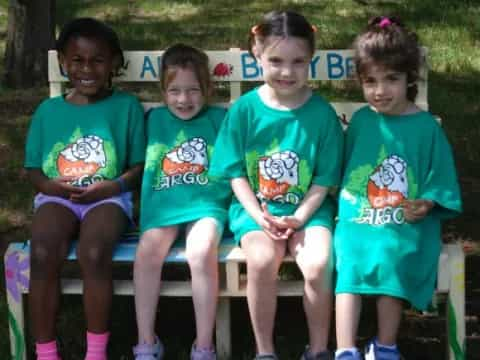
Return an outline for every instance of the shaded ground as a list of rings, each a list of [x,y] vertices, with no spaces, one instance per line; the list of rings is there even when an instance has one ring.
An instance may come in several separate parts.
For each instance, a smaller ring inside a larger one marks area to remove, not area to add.
[[[0,208],[7,208],[8,212],[0,213],[0,253],[2,257],[7,245],[11,241],[19,241],[28,238],[30,220],[30,202],[24,200],[31,198],[32,191],[21,168],[25,132],[29,117],[37,105],[46,95],[46,88],[19,93],[12,92],[0,98]],[[461,217],[445,224],[444,237],[447,242],[461,240],[467,253],[466,285],[467,289],[467,317],[468,351],[470,360],[478,359],[475,354],[480,354],[480,328],[477,317],[480,313],[480,223],[480,212],[477,205],[480,201],[480,177],[461,176],[461,181],[465,212]],[[445,320],[441,317],[429,317],[413,312],[407,312],[399,343],[407,359],[412,360],[426,360],[443,358],[445,351]],[[165,338],[167,343],[167,357],[179,359],[187,358],[188,350],[194,335],[192,306],[190,299],[162,299],[160,318],[164,326],[158,328],[159,334]],[[302,350],[303,342],[306,337],[304,317],[300,299],[280,299],[279,304],[277,331],[277,341],[279,349],[285,358],[297,358]],[[115,297],[112,321],[112,329],[114,346],[110,354],[112,359],[130,359],[130,347],[134,343],[136,334],[133,299],[129,297]],[[72,321],[77,329],[83,328],[80,296],[62,296],[63,306],[59,324],[62,346],[69,351],[69,359],[81,359],[80,355],[83,350],[84,342],[78,340],[79,332],[72,333]],[[250,355],[247,349],[253,349],[253,342],[245,299],[233,300],[232,310],[234,353],[242,354],[233,359],[243,359]],[[368,304],[362,319],[360,336],[363,342],[374,333],[375,324],[372,304]],[[0,306],[6,306],[3,293],[0,297]],[[0,343],[0,348],[6,349],[7,345],[3,339],[4,344]],[[0,324],[6,324],[6,319],[0,319]],[[0,286],[3,289],[3,276]]]

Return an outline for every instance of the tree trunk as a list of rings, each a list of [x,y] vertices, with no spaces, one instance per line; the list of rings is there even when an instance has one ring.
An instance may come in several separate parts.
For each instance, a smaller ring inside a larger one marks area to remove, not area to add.
[[[14,88],[24,88],[40,84],[45,84],[47,80],[47,54],[48,50],[54,48],[55,40],[55,0],[10,0],[9,3],[7,37],[5,55],[5,81],[8,86]]]

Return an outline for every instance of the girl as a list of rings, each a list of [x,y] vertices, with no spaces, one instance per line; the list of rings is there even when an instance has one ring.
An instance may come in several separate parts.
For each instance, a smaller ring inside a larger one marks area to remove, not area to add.
[[[106,348],[109,334],[108,327],[112,293],[111,260],[113,246],[127,228],[132,210],[130,189],[134,188],[141,177],[145,145],[142,107],[134,97],[111,88],[112,77],[117,74],[123,63],[123,56],[117,36],[112,29],[94,19],[82,18],[71,22],[62,29],[56,45],[62,70],[68,77],[73,88],[68,94],[46,100],[37,109],[33,117],[27,138],[25,167],[37,194],[34,201],[35,213],[33,218],[31,247],[31,272],[29,306],[33,334],[36,342],[37,360],[58,360],[55,336],[55,322],[59,299],[59,271],[69,249],[72,239],[78,238],[77,256],[83,276],[84,301],[87,329],[87,360],[106,360]]]
[[[163,55],[161,69],[161,85],[166,105],[153,110],[147,119],[147,151],[141,198],[141,229],[142,233],[135,260],[134,269],[135,300],[139,343],[133,350],[136,360],[163,359],[163,346],[154,333],[156,312],[159,295],[162,266],[171,247],[181,230],[185,230],[186,242],[186,256],[190,267],[192,279],[192,294],[196,321],[197,337],[191,351],[191,360],[205,360],[216,359],[212,343],[218,292],[217,246],[222,235],[229,195],[228,184],[222,185],[207,176],[209,161],[220,124],[225,114],[224,109],[206,105],[211,89],[207,54],[189,46],[178,44],[168,49]]]
[[[263,68],[264,84],[241,97],[230,109],[215,146],[223,152],[215,154],[211,169],[212,173],[229,178],[235,197],[229,211],[230,225],[235,237],[245,251],[247,266],[247,299],[257,347],[257,359],[277,359],[273,342],[273,331],[276,308],[277,275],[281,262],[287,251],[293,255],[305,279],[304,307],[307,319],[310,343],[301,359],[328,359],[327,346],[331,307],[331,231],[334,208],[328,194],[329,187],[338,185],[342,152],[342,133],[334,110],[325,100],[311,91],[307,84],[309,67],[315,48],[314,29],[303,16],[293,12],[274,11],[266,15],[261,22],[251,29],[249,49]]]
[[[335,234],[336,267],[337,271],[336,299],[337,359],[361,359],[359,351],[354,347],[361,306],[361,295],[373,295],[377,296],[378,334],[367,346],[366,359],[394,360],[400,358],[396,343],[404,300],[424,310],[432,299],[441,244],[440,221],[461,212],[461,202],[451,149],[441,128],[431,114],[418,108],[414,103],[421,60],[421,54],[416,35],[405,28],[398,19],[378,17],[371,20],[365,32],[359,35],[354,43],[356,70],[368,105],[354,114],[346,138],[345,171],[340,193],[339,220]]]

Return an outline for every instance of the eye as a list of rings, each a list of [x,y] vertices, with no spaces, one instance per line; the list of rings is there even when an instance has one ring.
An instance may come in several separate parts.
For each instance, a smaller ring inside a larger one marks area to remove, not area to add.
[[[171,94],[172,95],[176,95],[180,93],[180,90],[176,88],[169,88],[168,90],[167,88],[167,93]]]
[[[400,80],[400,74],[391,74],[387,76],[387,80],[391,82],[395,82]]]
[[[375,79],[371,77],[364,77],[366,78],[362,78],[362,83],[366,85],[372,85],[376,83]]]
[[[280,64],[283,61],[280,58],[276,57],[271,57],[273,58],[269,58],[268,60],[271,64],[276,65]]]
[[[295,66],[296,65],[305,65],[303,64],[307,63],[306,59],[300,58],[296,59],[294,61]]]

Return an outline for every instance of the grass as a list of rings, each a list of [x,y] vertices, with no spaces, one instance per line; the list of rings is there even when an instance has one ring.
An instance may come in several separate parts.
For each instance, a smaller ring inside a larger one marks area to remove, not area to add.
[[[347,48],[357,32],[364,27],[368,18],[374,15],[397,14],[419,35],[421,41],[429,50],[429,101],[432,112],[440,116],[456,154],[456,160],[461,178],[478,184],[480,155],[478,116],[480,112],[478,97],[480,90],[480,3],[476,0],[327,0],[323,1],[293,0],[264,1],[202,0],[179,1],[169,0],[57,0],[57,22],[59,28],[74,17],[93,16],[105,21],[115,28],[125,49],[134,50],[159,49],[180,41],[207,49],[245,48],[247,31],[262,14],[274,8],[292,9],[303,13],[318,27],[317,48]],[[32,191],[22,174],[23,146],[28,120],[33,110],[48,93],[47,87],[20,91],[8,89],[0,83],[0,238],[0,255],[7,241],[22,240],[27,236],[30,214]],[[168,341],[169,358],[186,358],[193,335],[191,301],[162,299],[162,322],[170,327],[157,329]],[[286,359],[296,357],[301,350],[306,337],[300,303],[281,300],[277,337],[280,350]],[[113,342],[111,357],[115,359],[126,359],[135,340],[135,325],[132,298],[115,297],[112,320]],[[64,296],[59,326],[63,344],[70,354],[69,359],[81,359],[83,335],[75,329],[84,328],[80,296]],[[239,359],[252,356],[253,343],[244,301],[234,302],[234,347]],[[456,223],[460,229],[456,229],[464,238],[477,240],[479,232],[474,222],[480,215],[476,205],[480,198],[477,185],[471,185],[476,192],[466,194],[466,215]],[[8,352],[6,309],[2,291],[0,294],[0,359]],[[319,90],[331,97],[359,99],[359,91],[350,87],[335,90],[326,85]],[[0,0],[0,54],[4,52],[6,36],[8,0]],[[158,93],[155,87],[136,87],[138,95],[144,99],[156,97]],[[290,326],[292,319],[297,326]],[[0,63],[0,75],[4,67]]]

